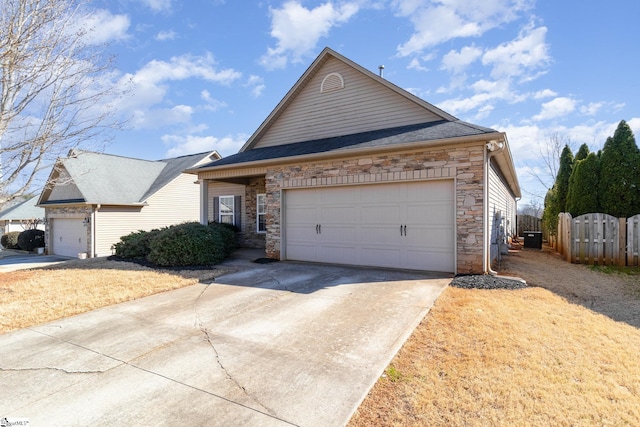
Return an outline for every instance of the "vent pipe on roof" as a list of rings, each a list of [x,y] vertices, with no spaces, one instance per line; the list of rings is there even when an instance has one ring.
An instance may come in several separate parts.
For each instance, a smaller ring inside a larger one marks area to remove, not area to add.
[[[379,75],[382,79],[383,77],[383,71],[385,67],[383,66],[385,65],[379,65],[378,70],[379,68]]]

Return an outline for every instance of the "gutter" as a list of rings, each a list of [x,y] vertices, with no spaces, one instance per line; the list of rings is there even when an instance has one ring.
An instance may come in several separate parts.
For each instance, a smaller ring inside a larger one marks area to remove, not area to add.
[[[483,273],[498,276],[497,272],[491,269],[490,249],[491,241],[489,222],[489,173],[490,161],[493,156],[500,153],[505,149],[506,145],[505,141],[500,141],[492,140],[486,143],[486,150],[484,150],[484,186],[483,191],[484,195],[483,212],[484,223],[483,254]]]

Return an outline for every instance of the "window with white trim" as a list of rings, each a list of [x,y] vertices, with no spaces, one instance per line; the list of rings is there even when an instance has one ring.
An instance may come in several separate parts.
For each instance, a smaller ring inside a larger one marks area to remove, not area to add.
[[[256,220],[257,224],[257,233],[266,233],[266,194],[257,194]]]
[[[228,224],[235,225],[234,220],[234,196],[219,196],[219,223],[223,223]]]

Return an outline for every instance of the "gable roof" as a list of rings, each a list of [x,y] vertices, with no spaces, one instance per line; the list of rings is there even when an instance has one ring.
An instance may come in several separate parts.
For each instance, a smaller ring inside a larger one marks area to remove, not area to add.
[[[292,103],[307,86],[307,85],[327,62],[331,59],[335,59],[354,70],[361,76],[368,80],[372,80],[398,95],[406,102],[413,104],[440,119],[450,121],[456,121],[458,119],[435,106],[401,88],[327,47],[326,47],[313,62],[259,127],[247,141],[240,151],[243,152],[253,148],[283,114]]]
[[[238,153],[215,162],[186,170],[186,172],[197,174],[211,172],[207,177],[217,177],[227,179],[236,179],[248,174],[261,174],[267,166],[300,161],[306,161],[377,152],[414,149],[430,146],[497,141],[503,142],[500,150],[493,155],[492,161],[497,165],[515,196],[520,197],[521,193],[506,134],[502,132],[462,121],[326,47],[248,140]],[[350,71],[350,76],[356,76],[359,83],[368,83],[350,91],[370,91],[375,95],[368,98],[369,104],[363,105],[357,103],[362,97],[357,96],[348,100],[347,106],[333,101],[318,99],[315,85],[319,80],[321,69],[325,72],[338,68]],[[318,121],[331,117],[323,130],[330,130],[317,138],[317,134],[305,131],[309,124],[308,118],[314,114],[318,115]],[[367,112],[365,116],[358,116],[364,127],[340,126],[342,121],[351,123],[353,118],[350,114],[354,109]],[[392,102],[388,110],[380,109],[379,95]],[[284,122],[287,130],[276,137],[271,134]],[[398,120],[408,109],[414,113],[409,121]],[[380,110],[394,118],[386,121],[386,116],[380,116]],[[338,133],[335,128],[358,131]],[[372,110],[371,104],[375,104],[375,115],[368,115]],[[316,90],[316,99],[311,93]]]
[[[45,214],[44,209],[36,206],[39,196],[35,196],[18,204],[12,206],[0,212],[0,220],[23,220],[40,218],[44,218]]]
[[[186,169],[206,160],[221,158],[217,152],[202,153],[157,161],[152,161],[86,151],[72,151],[67,158],[58,159],[48,181],[54,187],[46,189],[40,196],[39,205],[58,203],[78,203],[124,205],[139,205],[144,203],[147,199],[176,178]],[[80,198],[68,199],[49,199],[56,185],[63,186],[75,186],[75,192]]]

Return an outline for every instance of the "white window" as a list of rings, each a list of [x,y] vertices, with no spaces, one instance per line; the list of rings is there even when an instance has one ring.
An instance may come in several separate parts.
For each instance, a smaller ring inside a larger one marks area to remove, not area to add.
[[[257,194],[257,213],[256,217],[257,227],[257,233],[266,233],[266,194]]]
[[[234,220],[234,196],[219,196],[219,223],[224,223],[228,224],[235,225]]]

